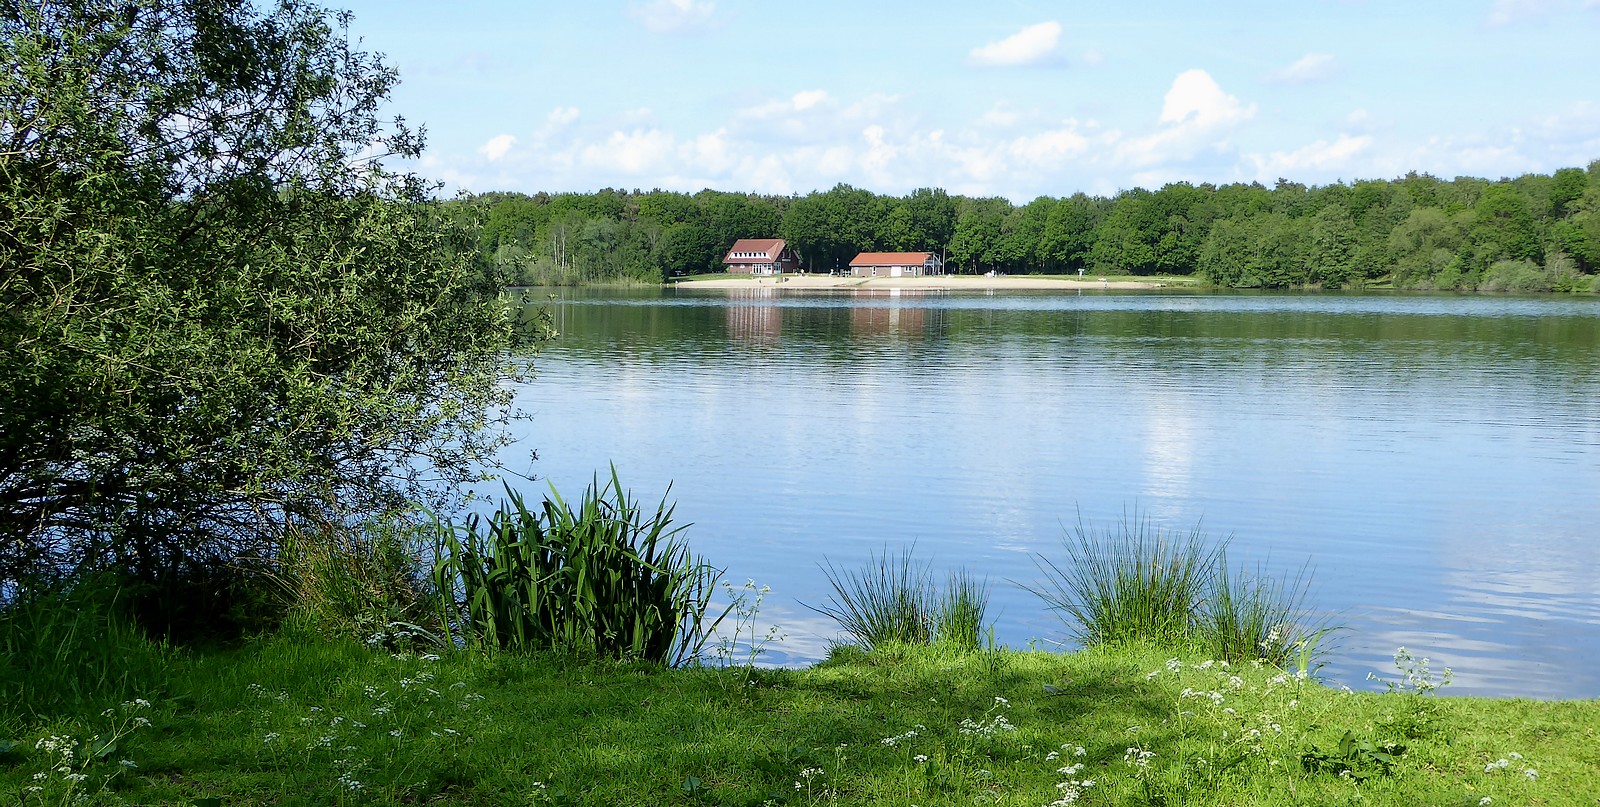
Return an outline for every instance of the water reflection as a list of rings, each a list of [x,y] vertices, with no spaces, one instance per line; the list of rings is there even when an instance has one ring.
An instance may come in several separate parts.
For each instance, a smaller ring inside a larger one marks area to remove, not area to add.
[[[1035,553],[1058,553],[1064,523],[1111,524],[1134,507],[1165,526],[1233,536],[1233,561],[1292,573],[1312,561],[1317,609],[1347,627],[1325,673],[1358,688],[1369,670],[1387,674],[1397,645],[1456,669],[1456,693],[1578,697],[1600,696],[1600,476],[1600,301],[1357,295],[969,295],[797,294],[770,288],[743,294],[579,291],[557,305],[563,336],[536,359],[540,379],[517,392],[534,419],[510,460],[538,448],[537,474],[574,489],[612,460],[641,495],[656,495],[670,483],[698,550],[729,569],[729,576],[773,585],[766,609],[798,624],[776,658],[800,664],[821,657],[832,625],[797,605],[827,596],[820,560],[849,566],[911,542],[941,569],[965,566],[990,576],[999,640],[1014,646],[1059,641],[1066,632],[1040,602],[1015,584],[1036,581]]]
[[[772,304],[777,292],[774,287],[757,287],[748,289],[730,290],[726,310],[727,330],[730,340],[745,342],[766,343],[777,341],[782,333],[782,322],[781,309]]]

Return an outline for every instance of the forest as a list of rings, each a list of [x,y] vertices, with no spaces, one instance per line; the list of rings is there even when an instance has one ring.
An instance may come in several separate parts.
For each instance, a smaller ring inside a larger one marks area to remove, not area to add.
[[[478,266],[489,277],[508,286],[626,282],[657,283],[683,276],[722,271],[720,259],[736,238],[782,237],[798,250],[807,271],[833,272],[861,251],[933,251],[943,253],[950,271],[962,273],[1168,275],[1192,276],[1211,285],[1240,288],[1389,288],[1425,290],[1590,292],[1600,287],[1600,159],[1587,166],[1497,180],[1463,177],[1447,180],[1414,171],[1396,179],[1309,186],[1280,178],[1275,185],[1170,183],[1154,191],[1136,187],[1109,198],[1076,193],[1062,198],[1043,196],[1019,206],[999,197],[971,198],[928,187],[897,198],[842,184],[802,196],[776,196],[705,190],[695,193],[606,189],[591,193],[490,193],[453,199],[446,206],[463,222],[479,228]]]

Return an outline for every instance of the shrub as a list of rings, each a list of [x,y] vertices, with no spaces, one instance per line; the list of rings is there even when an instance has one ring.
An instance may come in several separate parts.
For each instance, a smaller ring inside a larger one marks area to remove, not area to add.
[[[462,526],[439,524],[433,583],[439,593],[444,628],[452,639],[487,649],[525,651],[552,649],[601,656],[677,664],[699,658],[709,635],[728,611],[708,619],[708,606],[722,571],[694,558],[681,536],[684,527],[670,528],[673,510],[664,498],[651,516],[640,510],[622,487],[614,467],[604,486],[597,479],[587,488],[576,511],[552,489],[539,508],[529,509],[520,495],[507,489],[507,502],[486,520],[475,514]]]

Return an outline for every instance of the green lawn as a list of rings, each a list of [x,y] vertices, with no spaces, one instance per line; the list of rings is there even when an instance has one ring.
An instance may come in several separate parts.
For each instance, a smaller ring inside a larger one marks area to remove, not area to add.
[[[840,653],[830,662],[800,670],[690,669],[510,656],[398,654],[319,640],[278,637],[232,651],[177,656],[139,701],[82,704],[69,715],[36,716],[14,702],[0,715],[1,793],[22,793],[24,804],[66,804],[87,793],[89,803],[310,804],[412,803],[653,805],[882,804],[1122,805],[1593,804],[1600,789],[1600,702],[1542,702],[1454,698],[1414,693],[1351,694],[1267,667],[1210,663],[1146,647],[1061,654],[927,649]]]

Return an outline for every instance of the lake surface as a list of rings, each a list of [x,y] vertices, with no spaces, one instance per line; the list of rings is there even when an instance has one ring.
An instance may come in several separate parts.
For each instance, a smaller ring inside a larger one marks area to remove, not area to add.
[[[1060,557],[1064,530],[1080,522],[1109,527],[1135,511],[1162,527],[1231,537],[1230,562],[1293,574],[1308,562],[1314,571],[1310,604],[1344,626],[1321,674],[1331,683],[1369,689],[1368,671],[1391,675],[1397,646],[1455,669],[1449,693],[1548,698],[1600,698],[1600,299],[1353,294],[1015,293],[686,292],[552,290],[559,337],[536,358],[537,380],[518,389],[519,406],[531,414],[505,464],[540,481],[518,483],[535,495],[549,482],[571,497],[611,461],[638,498],[653,503],[669,485],[693,547],[741,584],[747,578],[771,587],[760,616],[786,632],[763,660],[798,665],[823,657],[836,626],[804,606],[824,603],[830,591],[819,563],[857,569],[873,555],[910,546],[939,570],[963,566],[990,578],[996,639],[1012,646],[1057,647],[1067,630],[1042,602],[1014,583],[1039,581],[1036,556]]]

